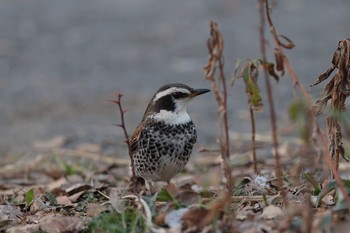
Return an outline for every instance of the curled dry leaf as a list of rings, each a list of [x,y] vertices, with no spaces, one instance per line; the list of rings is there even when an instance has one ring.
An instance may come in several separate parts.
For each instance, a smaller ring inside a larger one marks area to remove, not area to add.
[[[314,110],[316,115],[321,115],[319,114],[323,113],[326,108],[328,100],[331,98],[331,95],[327,95],[329,96],[325,96],[323,99],[317,100],[313,109]]]
[[[263,67],[266,69],[267,69],[269,75],[275,79],[275,81],[279,82],[277,81],[279,81],[279,76],[276,74],[275,69],[275,64],[274,64],[271,62],[264,62],[266,63],[262,63]],[[277,65],[279,64],[277,63],[276,63]],[[278,68],[277,70],[279,71]],[[283,77],[283,72],[282,75]]]
[[[222,58],[223,44],[223,39],[220,31],[219,31],[217,23],[211,20],[210,25],[210,37],[207,42],[207,45],[210,57],[207,66],[204,67],[207,79],[212,79],[212,75],[213,76],[215,71],[215,67],[217,60]]]
[[[281,42],[280,38],[279,40],[279,42],[282,47],[287,49],[291,49],[295,47],[295,45],[291,39],[283,35],[279,35],[279,37],[285,40],[286,43]]]
[[[336,68],[333,64],[332,66],[319,76],[317,80],[312,84],[309,86],[312,87],[318,84],[327,79],[330,75],[335,69]]]
[[[242,73],[242,77],[246,86],[246,92],[249,98],[249,103],[252,108],[256,111],[262,111],[262,99],[260,94],[260,90],[257,83],[258,71],[257,66],[253,61],[249,61],[243,68]]]

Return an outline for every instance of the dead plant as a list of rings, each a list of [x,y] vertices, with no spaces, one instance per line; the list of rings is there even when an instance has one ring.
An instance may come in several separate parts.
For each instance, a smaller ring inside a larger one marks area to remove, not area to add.
[[[337,70],[335,74],[330,81],[325,87],[322,95],[322,99],[318,100],[315,105],[315,110],[317,115],[321,114],[325,109],[329,101],[331,102],[330,109],[330,116],[326,117],[328,142],[328,150],[338,171],[339,161],[339,155],[348,162],[349,161],[345,154],[342,137],[342,129],[340,119],[340,114],[345,112],[345,101],[350,93],[349,86],[350,88],[350,39],[346,38],[338,43],[338,47],[334,53],[331,67],[321,74],[314,84],[310,86],[314,86],[329,78],[333,71]]]
[[[218,139],[223,162],[224,174],[227,182],[226,185],[226,194],[222,202],[231,205],[231,197],[233,193],[233,184],[232,171],[230,159],[229,125],[228,121],[227,108],[227,90],[226,79],[224,73],[224,66],[223,49],[224,45],[222,36],[217,23],[211,20],[210,25],[210,36],[207,42],[208,49],[209,55],[208,64],[204,67],[205,75],[205,79],[210,81],[212,89],[213,90],[218,107],[219,117],[219,122]],[[218,75],[215,74],[218,69]],[[218,212],[221,209],[217,209]]]
[[[275,110],[273,97],[272,94],[272,88],[270,83],[269,74],[269,69],[266,67],[264,67],[264,77],[267,94],[269,106],[270,113],[270,117],[272,132],[272,139],[275,156],[275,174],[278,179],[278,187],[281,189],[283,185],[282,168],[281,170],[280,158],[278,150],[279,145],[277,135],[277,127]],[[265,36],[265,13],[269,23],[271,32],[276,35],[275,30],[270,17],[269,12],[269,6],[268,0],[259,0],[259,4],[260,26],[259,30],[260,38],[260,51],[261,57],[263,64],[267,62]],[[285,45],[281,43],[277,36],[273,36],[276,42],[277,41],[279,46],[275,50],[275,57],[276,69],[284,76],[283,55],[281,48],[282,44],[286,48],[290,48],[294,47],[290,40],[283,36],[289,43]],[[265,3],[265,11],[263,6]],[[285,195],[282,196],[285,197]]]
[[[296,75],[287,57],[283,52],[283,48],[290,49],[294,47],[294,45],[290,39],[282,35],[278,35],[272,21],[270,14],[269,0],[258,0],[260,12],[263,12],[263,5],[265,5],[265,12],[271,33],[274,39],[275,49],[275,57],[278,71],[284,72],[284,68],[287,68],[288,72],[294,83],[294,87],[298,88],[307,102],[311,107],[312,99]],[[323,104],[330,99],[324,98],[317,104],[316,111],[312,111],[312,116],[310,117],[311,123],[314,127],[316,133],[314,143],[319,142],[325,156],[325,159],[332,174],[346,200],[349,210],[350,208],[350,199],[347,194],[346,189],[340,177],[336,167],[331,159],[331,155],[327,149],[327,144],[326,139],[319,125],[315,119],[317,111],[326,105]],[[348,73],[341,73],[342,77],[349,77],[349,73],[349,69],[345,69],[349,63],[349,39],[341,41],[340,45],[344,46],[340,51],[344,56],[334,56],[333,61],[333,65],[326,72],[322,74],[313,86],[316,85],[326,79],[333,72],[335,68],[342,70],[341,72],[348,72]],[[339,76],[337,80],[340,86],[347,87],[348,83],[346,79],[342,80]],[[334,137],[335,143],[332,147],[338,149],[339,136]],[[337,124],[333,124],[334,134],[339,130]],[[260,36],[261,44],[265,41],[264,37]],[[282,43],[280,38],[285,39],[287,43]],[[260,13],[261,19],[261,23],[265,19],[262,17],[262,13]],[[341,91],[345,91],[346,94],[348,89],[341,88]],[[341,147],[339,152],[333,151],[336,153],[341,154]],[[262,25],[259,32],[263,32]],[[343,58],[340,65],[339,63],[341,57]],[[337,83],[331,81],[332,85]],[[334,67],[334,63],[339,65]],[[333,122],[329,122],[330,127]],[[330,143],[334,143],[333,139]],[[333,101],[331,105],[334,105]],[[332,89],[331,86],[328,87]]]

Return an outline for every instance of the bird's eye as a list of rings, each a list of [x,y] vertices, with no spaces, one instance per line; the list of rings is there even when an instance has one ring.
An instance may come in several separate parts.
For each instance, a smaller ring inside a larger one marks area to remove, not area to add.
[[[176,92],[171,95],[176,99],[179,99],[187,97],[188,95],[184,93],[180,92]]]

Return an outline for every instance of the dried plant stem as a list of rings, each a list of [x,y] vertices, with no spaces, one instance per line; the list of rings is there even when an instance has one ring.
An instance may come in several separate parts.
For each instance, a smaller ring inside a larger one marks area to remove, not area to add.
[[[219,79],[222,85],[223,98],[222,115],[223,124],[221,126],[221,132],[223,132],[224,136],[220,136],[220,143],[221,151],[224,152],[224,156],[225,160],[224,169],[225,175],[227,179],[228,196],[232,196],[233,187],[233,183],[230,158],[230,154],[229,131],[229,126],[227,112],[227,89],[226,82],[223,71],[224,64],[223,63],[222,58],[218,60],[219,66],[219,70],[220,74]],[[224,140],[222,140],[222,137],[224,137]]]
[[[256,147],[255,132],[256,134],[255,125],[254,110],[250,105],[250,115],[252,130],[252,139],[253,159],[253,165],[254,171],[257,175],[258,172],[257,165],[256,150]]]
[[[210,57],[207,65],[204,69],[206,73],[206,77],[205,78],[211,82],[212,90],[214,91],[215,97],[219,107],[219,121],[220,123],[218,140],[222,155],[224,164],[230,164],[229,157],[230,154],[229,149],[228,121],[227,116],[227,91],[225,79],[223,69],[224,64],[222,54],[223,46],[223,42],[221,34],[218,29],[217,23],[211,20],[210,25],[210,37],[208,41],[208,48]],[[233,176],[227,172],[227,167],[228,166],[224,165],[225,175],[229,183],[232,179],[228,178]],[[219,71],[218,81],[215,80],[216,65],[218,65]]]
[[[205,79],[210,81],[219,109],[219,129],[218,138],[222,159],[223,161],[222,166],[223,164],[224,175],[226,179],[226,190],[224,198],[220,200],[218,200],[215,206],[223,206],[218,208],[212,208],[213,214],[217,214],[220,209],[231,204],[231,200],[233,192],[233,182],[230,155],[229,128],[228,118],[227,111],[227,88],[226,81],[224,73],[224,62],[222,53],[223,51],[223,41],[222,36],[219,30],[216,22],[212,21],[210,23],[210,37],[208,40],[208,44],[209,57],[208,64],[204,67],[205,75]],[[217,79],[215,74],[218,68],[219,72]],[[230,216],[232,212],[230,210],[229,214]]]
[[[278,179],[278,188],[282,188],[283,184],[281,164],[280,163],[280,159],[278,150],[279,144],[278,146],[277,132],[276,117],[273,98],[272,94],[272,90],[269,77],[268,72],[265,68],[264,71],[264,76],[267,93],[269,105],[271,125],[272,129],[272,140],[274,149],[275,157],[275,172],[276,176]],[[259,30],[260,36],[260,48],[261,58],[263,62],[267,62],[266,52],[265,41],[265,37],[264,33],[265,31],[265,27],[264,10],[262,4],[264,4],[260,1],[259,7],[260,17],[260,26]],[[265,0],[266,9],[268,15],[268,2],[269,1]]]

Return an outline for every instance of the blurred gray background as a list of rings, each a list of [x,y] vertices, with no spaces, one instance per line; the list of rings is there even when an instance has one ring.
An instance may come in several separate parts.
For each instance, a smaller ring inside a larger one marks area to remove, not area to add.
[[[203,67],[207,61],[206,41],[209,35],[209,22],[212,18],[218,22],[225,41],[226,76],[230,77],[237,58],[259,58],[259,39],[258,35],[259,19],[256,0],[243,0],[189,1],[123,0],[0,0],[0,157],[14,153],[22,153],[29,149],[35,141],[49,139],[57,135],[64,135],[73,141],[103,144],[119,155],[126,151],[121,130],[111,124],[119,123],[119,115],[114,105],[107,101],[116,92],[122,92],[124,106],[129,109],[126,115],[127,127],[130,134],[139,122],[150,98],[161,85],[172,82],[182,82],[197,88],[209,88],[211,84],[203,79]],[[307,88],[329,65],[338,41],[349,36],[350,4],[348,0],[281,0],[272,8],[271,15],[278,32],[291,38],[297,47],[286,52],[294,69],[301,81]],[[193,101],[187,109],[198,127],[199,145],[215,144],[217,131],[215,99],[212,94],[206,94]],[[240,79],[230,91],[230,110],[231,130],[237,132],[250,132],[249,115],[247,109],[247,99]],[[289,124],[286,110],[293,98],[292,83],[288,74],[277,84],[273,82],[275,102],[280,125]],[[257,113],[257,129],[259,133],[269,132],[270,128],[268,109],[266,103],[264,113]],[[314,97],[319,96],[323,84],[310,90]],[[269,42],[268,49],[270,59],[273,51],[273,42],[267,30]]]

